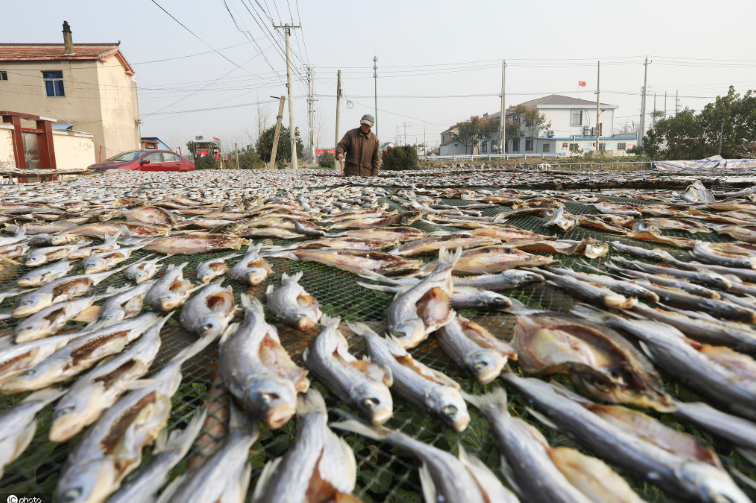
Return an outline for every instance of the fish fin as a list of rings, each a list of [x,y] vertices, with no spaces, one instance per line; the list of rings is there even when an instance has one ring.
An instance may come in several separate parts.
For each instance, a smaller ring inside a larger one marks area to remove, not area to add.
[[[239,477],[237,481],[236,490],[230,493],[228,491],[224,493],[220,502],[221,503],[233,503],[241,501],[245,501],[251,480],[252,466],[248,461],[240,472]]]
[[[491,391],[492,392],[482,395],[475,395],[469,394],[463,391],[461,393],[465,400],[480,410],[488,408],[497,408],[506,411],[508,407],[506,390],[500,386],[494,386]]]
[[[494,223],[498,224],[507,222],[506,215],[506,213],[502,212],[495,216],[493,222]]]
[[[251,301],[252,297],[244,293],[242,293],[240,297],[241,299],[241,303],[243,308],[252,307],[252,303]]]
[[[0,349],[3,349],[14,345],[14,342],[15,336],[12,334],[6,336],[0,337]]]
[[[140,379],[135,381],[127,382],[122,384],[126,390],[131,390],[131,391],[145,388],[150,386],[154,386],[164,382],[159,380],[153,379]]]
[[[310,388],[306,393],[298,395],[297,400],[297,416],[305,416],[313,412],[327,414],[325,402],[321,394],[314,388]]]
[[[330,427],[355,433],[376,440],[384,440],[392,431],[386,427],[369,424],[360,419],[349,419],[345,421],[329,424]]]
[[[389,293],[399,293],[400,291],[404,291],[404,288],[397,286],[375,285],[361,282],[357,282],[357,284],[363,287],[373,290]]]
[[[381,367],[384,371],[386,375],[386,379],[389,383],[385,383],[387,387],[391,387],[393,384],[394,380],[393,373],[391,369],[388,365],[385,365]]]
[[[303,359],[306,363],[309,358],[310,352],[310,348],[308,347],[303,351],[302,356]]]
[[[168,503],[172,498],[176,492],[183,484],[188,475],[186,473],[174,479],[171,483],[169,483],[163,491],[160,496],[155,503]]]
[[[642,341],[638,341],[641,349],[652,362],[653,363],[658,363],[650,348],[646,343]]]
[[[281,462],[284,457],[278,457],[266,463],[257,481],[251,502],[256,503],[263,494],[265,487]]]
[[[424,501],[429,502],[434,502],[438,501],[436,487],[430,470],[424,461],[419,469],[419,475]]]
[[[752,489],[756,489],[756,483],[750,478],[745,475],[733,466],[730,466],[730,470],[735,476]],[[740,449],[737,450],[742,453]]]
[[[293,283],[298,283],[299,281],[303,276],[303,271],[300,271],[295,274],[292,276],[287,275],[289,274],[283,273],[282,280],[289,280],[295,282]]]
[[[447,263],[452,265],[456,265],[460,258],[462,253],[462,247],[458,246],[454,252],[450,251],[443,247],[439,250],[439,257],[438,261]]]
[[[543,414],[527,406],[526,409],[530,415],[531,415],[544,425],[556,431],[559,431],[559,427],[552,421]]]
[[[191,448],[194,441],[200,432],[207,416],[207,407],[205,406],[198,410],[193,416],[191,420],[183,430],[174,429],[167,438],[165,443],[163,444],[163,448],[158,450],[158,444],[156,440],[156,447],[153,451],[176,450],[180,451],[185,456]]]
[[[232,430],[234,429],[245,430],[252,432],[258,431],[259,427],[259,418],[255,418],[238,407],[233,399],[229,403],[230,418],[229,419],[229,429]]]
[[[334,326],[338,328],[339,325],[341,321],[341,318],[336,316],[332,317],[327,315],[328,314],[323,314],[320,320],[320,324],[324,326]],[[342,337],[343,339],[343,334]]]
[[[617,316],[590,305],[580,303],[574,306],[570,311],[570,313],[593,323],[604,325],[610,319],[615,318]]]
[[[445,374],[437,370],[426,367],[441,384],[449,386],[459,390],[461,385],[455,381],[451,378]]]
[[[364,337],[368,335],[378,337],[381,337],[376,333],[366,325],[362,323],[357,323],[347,322],[348,327],[356,334]]]
[[[504,308],[501,310],[514,314],[518,314],[525,315],[537,313],[544,312],[543,310],[539,309],[532,308],[526,305],[518,300],[514,298],[510,298],[512,303],[512,307],[508,308]]]
[[[518,495],[522,495],[522,492],[516,482],[516,478],[513,470],[507,461],[504,455],[500,456],[501,471],[505,478],[505,479],[510,486]]]
[[[50,403],[56,400],[68,391],[60,388],[54,387],[38,390],[24,398],[21,403],[40,402],[44,403],[45,405]]]
[[[274,285],[273,284],[269,284],[266,290],[266,295],[268,295],[272,294],[275,289]],[[285,276],[285,273],[284,274]]]

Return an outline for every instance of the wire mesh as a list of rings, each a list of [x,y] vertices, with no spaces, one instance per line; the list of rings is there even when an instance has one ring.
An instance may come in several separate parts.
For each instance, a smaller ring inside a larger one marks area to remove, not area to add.
[[[386,331],[385,314],[393,295],[359,287],[356,275],[324,265],[271,258],[272,272],[262,285],[250,287],[225,280],[224,285],[232,284],[237,304],[243,291],[263,301],[267,284],[279,285],[283,273],[305,272],[300,284],[320,302],[324,313],[349,321],[365,322],[378,333]],[[204,458],[205,450],[222,439],[228,425],[227,394],[217,388],[217,347],[214,343],[183,365],[183,381],[172,402],[173,407],[168,429],[184,428],[199,407],[210,402],[210,415],[218,424],[201,432],[202,444],[194,447],[187,457],[170,472],[173,479]],[[356,455],[358,474],[355,494],[366,501],[419,502],[422,494],[416,461],[404,452],[350,433],[338,432],[349,443]],[[484,417],[472,408],[470,425],[462,435],[455,434],[437,418],[400,399],[395,397],[394,416],[386,425],[443,450],[455,452],[461,444],[501,476],[498,452]],[[38,415],[37,432],[29,448],[13,463],[6,468],[0,490],[17,494],[52,493],[62,465],[81,435],[58,445],[48,440],[53,405]],[[296,418],[274,432],[263,429],[250,454],[250,461],[253,467],[251,491],[266,462],[285,453],[295,439]],[[715,449],[727,467],[735,468],[756,480],[756,471],[731,445],[666,414],[645,411],[675,429],[689,433],[706,446]],[[468,371],[457,366],[431,338],[411,352],[419,361],[452,377],[468,392],[482,392],[481,388]],[[506,293],[530,306],[567,313],[576,301],[569,293],[548,284],[539,284]],[[178,352],[195,341],[196,337],[183,329],[175,316],[163,328],[160,354],[149,373],[156,373]],[[466,309],[459,313],[480,324],[500,339],[511,340],[515,317],[504,312]],[[576,240],[591,238],[649,248],[662,248],[683,259],[688,252],[664,244],[638,241],[585,227],[578,227],[571,232],[558,234],[560,238]],[[318,327],[303,333],[282,324],[268,312],[268,320],[278,328],[282,343],[298,365],[303,365],[302,353],[318,331]],[[553,445],[571,447],[589,453],[568,438],[546,428],[529,416],[523,399],[514,393],[510,413],[521,417],[540,430]],[[228,250],[200,255],[168,257],[163,263],[179,265],[186,262],[185,277],[194,282],[196,266],[207,259],[228,255]],[[635,491],[648,501],[664,501],[668,498],[662,491],[617,469]],[[11,289],[28,268],[3,261],[0,265],[0,291]],[[507,224],[546,235],[557,235],[556,231],[542,229],[543,217],[517,216],[508,220]],[[686,401],[698,399],[678,382],[664,376],[665,389],[674,397]],[[323,393],[333,420],[341,418],[332,411],[350,408],[328,393],[326,388],[315,381],[313,385]],[[363,340],[342,326],[352,353],[359,358],[367,352]],[[96,294],[127,283],[121,274],[115,274],[94,288]],[[583,203],[569,202],[565,205],[572,214],[596,214],[595,207]],[[714,234],[694,235],[677,232],[664,232],[669,235],[721,242],[732,239]],[[554,255],[563,265],[587,272],[582,260],[561,255]],[[0,395],[0,412],[6,411],[26,395]],[[412,225],[427,232],[450,228],[423,221]],[[12,319],[0,321],[0,336],[10,334],[17,321]],[[18,296],[0,302],[0,313],[10,310],[17,304]],[[591,265],[599,267],[618,253],[612,249],[606,257],[590,261]],[[484,215],[492,216],[512,209],[502,207],[482,210]],[[126,263],[134,263],[146,256],[146,252],[136,251]],[[471,202],[458,199],[443,199],[444,204],[463,205]],[[71,321],[63,330],[77,330],[83,323]],[[738,480],[742,488],[753,498],[756,492]],[[620,202],[649,203],[638,199],[616,198]],[[257,240],[266,244],[289,244],[279,240]],[[404,209],[394,201],[383,199],[393,209]],[[78,262],[71,274],[82,273]],[[150,448],[145,451],[144,462],[150,459]]]

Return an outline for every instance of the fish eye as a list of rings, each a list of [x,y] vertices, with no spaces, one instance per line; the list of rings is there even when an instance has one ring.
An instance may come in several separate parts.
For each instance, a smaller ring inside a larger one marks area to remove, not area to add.
[[[207,323],[201,328],[206,331],[210,330],[215,327],[214,326],[212,323]]]
[[[263,392],[262,397],[263,402],[267,403],[271,403],[272,401],[277,400],[280,398],[278,394],[274,393],[264,393]]]
[[[603,381],[599,380],[594,380],[593,385],[600,391],[605,392],[609,389],[608,388],[607,384]]]
[[[64,415],[71,413],[74,409],[73,405],[59,410],[55,412],[54,417],[57,418]]]
[[[21,374],[21,377],[34,375],[37,372],[33,369],[31,369],[26,371]]]
[[[374,398],[365,398],[363,401],[364,405],[371,409],[378,405],[380,405],[380,401],[378,399]]]
[[[449,416],[453,416],[457,414],[458,410],[457,406],[451,405],[446,405],[448,406],[444,406],[441,410],[443,414]]]
[[[60,502],[66,503],[75,501],[81,496],[82,492],[82,488],[73,488],[65,492]]]
[[[481,370],[489,366],[487,362],[480,361],[480,362],[475,363],[474,368],[476,370]]]

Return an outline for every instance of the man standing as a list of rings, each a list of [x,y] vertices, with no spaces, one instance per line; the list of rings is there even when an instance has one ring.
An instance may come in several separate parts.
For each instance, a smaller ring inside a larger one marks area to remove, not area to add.
[[[379,142],[375,134],[370,131],[375,121],[372,115],[367,114],[363,116],[360,122],[360,127],[348,131],[336,147],[336,160],[340,161],[346,157],[344,172],[345,176],[378,176],[380,165],[380,157]]]

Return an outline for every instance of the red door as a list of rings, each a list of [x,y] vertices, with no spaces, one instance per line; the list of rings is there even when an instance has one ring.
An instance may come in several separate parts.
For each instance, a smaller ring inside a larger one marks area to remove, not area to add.
[[[182,161],[180,156],[174,153],[163,152],[163,169],[167,171],[182,171]]]

